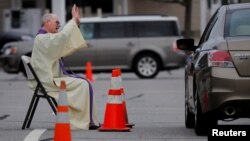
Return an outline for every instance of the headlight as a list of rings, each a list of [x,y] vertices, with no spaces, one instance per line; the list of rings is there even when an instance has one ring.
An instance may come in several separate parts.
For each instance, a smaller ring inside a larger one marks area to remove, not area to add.
[[[16,47],[12,47],[10,48],[6,48],[3,52],[4,55],[11,55],[16,54],[17,50],[17,48]]]

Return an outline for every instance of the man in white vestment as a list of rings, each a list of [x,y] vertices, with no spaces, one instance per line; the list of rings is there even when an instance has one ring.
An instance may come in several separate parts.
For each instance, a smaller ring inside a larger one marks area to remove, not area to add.
[[[55,14],[45,14],[43,17],[43,24],[36,37],[34,43],[31,60],[31,64],[33,67],[43,85],[48,92],[49,95],[57,99],[59,93],[60,83],[63,79],[66,83],[66,90],[68,98],[69,108],[70,108],[69,113],[71,129],[89,129],[91,130],[99,128],[99,124],[97,119],[93,101],[93,91],[91,85],[88,81],[83,78],[76,77],[68,75],[65,71],[61,58],[66,56],[76,51],[81,48],[87,47],[86,43],[79,29],[79,23],[80,15],[78,7],[77,8],[75,4],[72,8],[72,18],[64,27],[62,31],[58,32],[60,25],[58,18]],[[29,84],[34,90],[36,86],[36,82],[30,80]]]

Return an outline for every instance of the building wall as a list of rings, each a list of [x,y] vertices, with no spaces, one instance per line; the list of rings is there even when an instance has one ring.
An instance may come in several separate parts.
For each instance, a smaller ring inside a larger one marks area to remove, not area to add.
[[[181,29],[184,30],[185,20],[185,8],[183,5],[176,3],[167,3],[159,2],[151,0],[128,0],[128,13],[131,14],[159,14],[172,16],[176,16],[179,18]],[[193,0],[192,7],[192,24],[191,29],[195,32],[199,32],[200,24],[200,1],[198,0]]]
[[[192,20],[191,25],[192,25],[191,29],[192,29],[194,34],[198,36],[200,35],[200,15],[201,17],[200,12],[200,0],[193,0],[192,7],[192,18],[191,18]]]
[[[176,16],[179,18],[181,29],[184,30],[185,21],[184,20],[185,12],[185,8],[183,5],[175,3],[164,3],[151,0],[127,0],[128,4],[128,14],[159,14],[172,16]],[[200,24],[200,0],[193,0],[192,9],[192,25],[191,29],[195,32],[199,32]],[[0,23],[0,31],[3,31],[3,14],[2,10],[6,8],[11,8],[11,0],[0,0],[0,12],[1,16]],[[42,13],[44,13],[45,7],[45,2],[41,2],[40,0],[35,0],[37,4],[36,3],[37,7],[42,9]]]
[[[7,8],[10,8],[11,6],[11,0],[0,0],[0,32],[4,31],[3,30],[3,17],[4,19],[3,14],[3,10]]]

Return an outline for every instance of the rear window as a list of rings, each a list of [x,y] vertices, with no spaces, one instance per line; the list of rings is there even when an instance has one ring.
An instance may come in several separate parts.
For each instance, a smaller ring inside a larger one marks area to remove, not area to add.
[[[227,14],[226,21],[225,36],[228,37],[246,36],[250,36],[250,9],[241,9],[239,10],[235,10],[231,11]]]

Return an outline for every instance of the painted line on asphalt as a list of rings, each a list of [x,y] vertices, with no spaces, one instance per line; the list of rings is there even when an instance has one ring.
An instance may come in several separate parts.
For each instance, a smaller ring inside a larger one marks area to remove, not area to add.
[[[26,141],[39,141],[40,136],[47,130],[45,129],[36,129],[32,131],[26,136],[27,137],[23,140]]]

